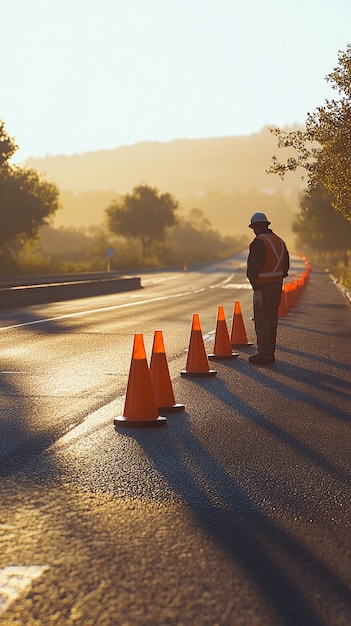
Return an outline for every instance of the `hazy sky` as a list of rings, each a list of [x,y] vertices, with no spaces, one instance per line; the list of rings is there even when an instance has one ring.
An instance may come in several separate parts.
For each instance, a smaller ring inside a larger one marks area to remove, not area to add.
[[[334,94],[324,77],[338,64],[338,52],[351,42],[351,0],[32,0],[0,0],[2,61],[1,66],[0,117],[20,147],[15,160],[48,154],[69,154],[111,148],[147,140],[168,141],[174,139],[252,134],[268,124],[281,126],[305,122],[307,114]]]

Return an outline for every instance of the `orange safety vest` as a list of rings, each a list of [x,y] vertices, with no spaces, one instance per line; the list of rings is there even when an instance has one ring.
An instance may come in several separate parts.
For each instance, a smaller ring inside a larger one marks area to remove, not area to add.
[[[265,261],[263,266],[258,276],[257,284],[260,284],[270,282],[279,282],[283,280],[284,276],[286,249],[284,241],[279,237],[273,233],[268,234],[259,234],[258,237],[264,242],[266,250]]]

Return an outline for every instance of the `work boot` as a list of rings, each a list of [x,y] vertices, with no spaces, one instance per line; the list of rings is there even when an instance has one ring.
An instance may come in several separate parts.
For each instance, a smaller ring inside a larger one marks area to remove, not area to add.
[[[275,363],[275,357],[267,357],[263,356],[258,353],[249,357],[249,362],[253,364],[262,365],[269,365]]]

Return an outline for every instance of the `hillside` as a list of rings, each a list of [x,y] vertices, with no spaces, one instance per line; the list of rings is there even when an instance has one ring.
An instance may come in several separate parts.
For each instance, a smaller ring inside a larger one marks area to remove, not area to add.
[[[215,228],[225,233],[235,222],[240,231],[246,228],[248,215],[255,210],[265,210],[278,217],[282,227],[289,230],[292,214],[296,209],[297,191],[305,187],[300,174],[292,173],[285,182],[275,176],[266,174],[265,170],[269,165],[273,154],[279,155],[276,139],[265,126],[259,133],[246,136],[200,139],[180,139],[165,143],[155,142],[146,142],[114,149],[79,154],[50,156],[38,159],[30,158],[26,164],[44,174],[48,180],[56,182],[62,192],[63,210],[56,215],[55,224],[75,227],[100,223],[104,218],[104,211],[112,198],[130,192],[135,185],[142,182],[156,187],[163,192],[171,192],[185,210],[195,206],[202,209]],[[284,152],[281,158],[287,158]]]

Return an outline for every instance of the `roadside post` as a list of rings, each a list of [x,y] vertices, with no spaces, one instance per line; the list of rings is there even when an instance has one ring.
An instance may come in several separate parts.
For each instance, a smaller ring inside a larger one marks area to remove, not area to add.
[[[105,252],[105,257],[107,261],[107,272],[110,272],[111,270],[111,259],[113,258],[114,254],[114,248],[112,247],[108,247]]]

